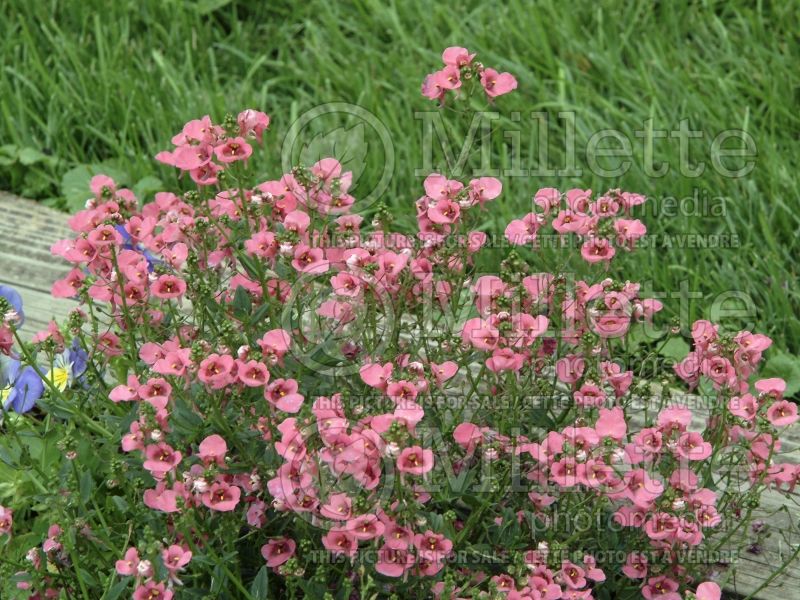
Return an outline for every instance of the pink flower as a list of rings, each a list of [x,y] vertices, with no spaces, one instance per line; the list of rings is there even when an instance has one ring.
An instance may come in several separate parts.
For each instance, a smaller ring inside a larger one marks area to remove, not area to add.
[[[575,355],[569,355],[559,359],[556,363],[556,374],[559,380],[568,384],[574,384],[583,374],[585,367],[585,361],[582,357]]]
[[[460,47],[447,47],[442,54],[442,60],[445,65],[461,68],[460,67],[468,66],[476,55],[475,53],[470,53],[466,48]]]
[[[166,489],[165,484],[162,482],[157,485],[155,489],[150,489],[145,491],[143,497],[144,504],[149,508],[162,512],[169,513],[178,512],[177,502],[179,495],[175,490]]]
[[[233,382],[233,370],[235,362],[231,356],[227,355],[211,354],[199,364],[198,379],[213,389],[220,389]]]
[[[225,459],[228,449],[225,440],[216,433],[207,437],[200,443],[198,455],[203,462],[207,465],[215,463],[220,467],[225,467]]]
[[[786,388],[786,384],[785,380],[778,378],[771,378],[769,379],[763,379],[755,382],[755,388],[759,393],[764,394],[772,395],[778,398],[781,398]]]
[[[711,582],[703,582],[697,588],[695,594],[697,600],[720,600],[721,596],[721,588],[717,583]]]
[[[632,552],[627,555],[626,563],[622,568],[622,572],[628,577],[632,579],[642,579],[647,577],[648,567],[647,557],[644,553]]]
[[[496,199],[502,193],[502,184],[500,180],[492,177],[482,177],[469,182],[470,194],[474,201],[483,206],[485,202]]]
[[[458,204],[447,198],[442,199],[437,201],[436,204],[428,208],[427,215],[432,222],[440,224],[451,224],[458,220],[460,213],[460,208]]]
[[[648,579],[647,584],[642,587],[641,592],[645,600],[680,600],[680,595],[676,594],[679,587],[679,583],[663,575]]]
[[[298,272],[318,274],[326,272],[329,268],[329,264],[325,259],[325,254],[323,248],[313,248],[303,243],[299,243],[294,252],[294,258],[292,261],[292,265]]]
[[[423,185],[427,196],[435,202],[445,199],[453,200],[463,188],[463,184],[454,180],[449,180],[443,175],[436,173],[432,173],[424,180]]]
[[[349,520],[351,516],[352,506],[352,501],[348,495],[344,493],[338,493],[330,496],[327,503],[323,504],[320,508],[320,514],[325,517],[332,520]]]
[[[422,93],[426,98],[442,100],[447,91],[457,89],[461,87],[460,74],[458,68],[451,66],[447,66],[443,69],[427,76],[422,85]]]
[[[646,228],[642,222],[638,220],[618,219],[614,223],[614,227],[619,237],[621,244],[634,242],[646,234]]]
[[[146,459],[142,466],[149,471],[157,478],[162,476],[176,468],[181,461],[182,457],[181,452],[175,451],[165,442],[161,442],[157,444],[147,446],[145,450],[145,455]]]
[[[284,537],[271,540],[261,548],[261,553],[266,562],[267,566],[273,568],[277,567],[285,563],[294,555],[296,547],[294,540]]]
[[[712,447],[710,443],[703,440],[701,434],[693,432],[687,432],[682,434],[678,440],[677,449],[677,453],[682,457],[689,460],[703,460],[711,456],[712,451]]]
[[[237,115],[237,122],[239,126],[239,132],[241,136],[253,136],[260,144],[264,133],[269,126],[270,122],[270,117],[263,112],[251,109],[246,109]]]
[[[581,255],[588,263],[596,263],[604,261],[610,262],[615,254],[615,250],[609,241],[604,238],[591,237],[583,245],[581,249]]]
[[[122,242],[122,237],[112,225],[101,225],[89,232],[88,239],[89,242],[96,247],[104,247],[114,245],[120,245]]]
[[[134,591],[132,598],[135,600],[172,600],[173,596],[173,592],[166,589],[164,583],[157,583],[153,581],[149,581],[144,584],[137,587]]]
[[[346,529],[351,532],[359,540],[365,541],[374,539],[381,536],[385,530],[385,525],[378,519],[376,515],[368,513],[350,520],[346,524]]]
[[[233,510],[240,500],[241,491],[239,487],[229,485],[223,481],[216,481],[210,487],[201,497],[202,503],[209,509],[223,512],[227,512]]]
[[[13,522],[13,511],[0,505],[0,535],[6,534],[10,535],[11,533]]]
[[[419,446],[414,446],[403,449],[397,459],[397,467],[399,471],[413,475],[423,475],[431,470],[434,465],[434,461],[433,452],[428,449],[424,449]]]
[[[444,535],[429,530],[424,533],[414,536],[413,542],[418,551],[418,555],[432,561],[438,561],[446,557],[452,549],[453,544],[451,540],[447,539]]]
[[[495,348],[499,341],[499,331],[493,326],[486,321],[480,318],[474,318],[467,321],[462,328],[461,337],[464,344],[472,345],[475,349],[490,350]]]
[[[164,565],[170,573],[173,573],[183,569],[190,561],[192,557],[192,552],[178,545],[174,544],[163,550],[161,555]]]
[[[137,391],[139,387],[139,382],[135,375],[129,375],[128,377],[127,384],[122,384],[115,387],[109,394],[109,398],[114,402],[131,401],[139,399]]]
[[[488,97],[493,98],[509,93],[517,88],[517,81],[514,76],[507,72],[499,73],[495,70],[490,68],[486,68],[481,75],[481,83]]]
[[[51,293],[54,298],[71,298],[77,296],[86,278],[80,269],[76,268],[71,270],[69,274],[64,278],[56,281],[51,288]]]
[[[521,219],[516,219],[511,221],[507,226],[504,232],[506,239],[513,245],[524,245],[532,243],[536,240],[538,230],[540,229],[544,222],[543,216],[536,213],[530,213]]]
[[[181,279],[173,275],[162,275],[151,285],[151,293],[156,297],[163,299],[168,299],[177,298],[183,295],[186,290],[186,283]]]
[[[584,570],[573,563],[569,561],[563,561],[560,573],[568,587],[572,589],[581,589],[586,587],[587,583]]]
[[[262,338],[257,342],[266,358],[273,358],[276,362],[281,363],[291,344],[291,338],[288,332],[282,329],[276,329],[266,332]]]
[[[341,554],[352,557],[358,552],[358,541],[352,533],[346,529],[342,528],[332,528],[322,539],[323,545],[326,549],[335,554]]]
[[[375,570],[381,574],[390,577],[401,577],[405,571],[409,569],[414,562],[414,557],[405,550],[393,549],[384,545],[378,552],[378,560],[375,565]]]
[[[103,193],[113,194],[116,190],[116,184],[112,178],[106,175],[99,174],[92,177],[89,184],[89,187],[93,195],[98,199],[102,197]]]
[[[262,258],[272,258],[276,256],[279,249],[274,232],[260,231],[244,242],[245,249],[250,255]]]
[[[345,272],[341,272],[331,278],[331,286],[336,294],[353,298],[357,297],[361,294],[363,284],[362,280],[350,273]]]
[[[454,439],[461,447],[470,452],[478,442],[482,440],[483,436],[479,427],[471,423],[466,422],[458,425],[453,432]]]
[[[779,400],[771,405],[767,411],[767,418],[772,425],[776,427],[783,427],[788,426],[794,423],[798,420],[798,412],[797,405],[792,402],[785,400]]]
[[[130,547],[126,552],[123,560],[116,561],[115,567],[118,574],[125,576],[130,576],[136,574],[139,562],[138,550],[134,547]]]
[[[243,384],[249,387],[260,387],[266,385],[270,378],[270,374],[265,364],[255,360],[250,360],[246,362],[237,361],[237,377]]]
[[[440,387],[447,381],[453,377],[458,371],[458,365],[452,361],[446,361],[446,362],[439,364],[432,362],[430,364],[431,371],[437,386]]]
[[[266,400],[283,412],[292,413],[297,413],[302,405],[304,398],[301,394],[297,393],[298,387],[297,381],[293,379],[277,379],[269,385],[264,394]]]
[[[731,414],[746,420],[751,421],[756,417],[758,410],[758,404],[754,397],[750,394],[745,394],[740,397],[736,396],[730,399],[728,405]]]
[[[587,217],[572,210],[561,210],[552,222],[552,226],[559,234],[573,233],[577,233],[583,230],[586,222]]]
[[[517,372],[522,368],[525,357],[523,354],[515,353],[511,348],[496,348],[493,352],[491,357],[487,359],[485,363],[487,368],[493,372],[497,373],[503,371],[510,371]]]
[[[198,145],[194,145],[186,144],[178,147],[172,154],[167,163],[180,169],[186,171],[199,169],[211,161],[212,151],[210,144],[205,143]],[[162,154],[163,159],[167,159],[167,156]]]
[[[627,488],[627,496],[637,507],[646,508],[657,498],[664,492],[664,485],[660,481],[653,479],[642,469],[627,471],[624,477],[624,482]]]
[[[214,148],[214,154],[220,162],[226,163],[230,163],[241,160],[245,160],[252,155],[252,146],[246,142],[244,138],[240,137],[235,137],[227,140],[225,143]]]
[[[383,365],[375,364],[369,364],[362,366],[359,373],[363,382],[372,387],[381,390],[386,390],[390,378],[392,374],[393,368],[392,363],[387,363]]]

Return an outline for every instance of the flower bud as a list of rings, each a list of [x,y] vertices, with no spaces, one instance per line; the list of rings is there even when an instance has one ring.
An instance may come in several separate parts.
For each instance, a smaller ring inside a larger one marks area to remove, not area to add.
[[[398,444],[394,442],[390,442],[390,443],[386,445],[384,452],[385,452],[386,456],[390,457],[394,457],[398,456],[400,452],[400,448]]]
[[[137,570],[138,575],[142,577],[148,577],[152,576],[153,572],[152,565],[150,561],[145,559],[146,560],[142,560],[138,563]]]
[[[676,498],[672,503],[672,509],[676,511],[680,511],[684,509],[686,505],[686,503],[684,499],[680,498]]]

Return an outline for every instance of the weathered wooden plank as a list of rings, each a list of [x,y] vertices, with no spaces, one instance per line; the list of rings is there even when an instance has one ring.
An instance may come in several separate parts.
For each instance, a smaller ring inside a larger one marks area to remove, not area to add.
[[[39,204],[0,191],[0,283],[14,287],[22,295],[26,322],[22,331],[24,337],[29,337],[35,332],[44,328],[52,318],[63,319],[76,304],[73,300],[53,299],[50,294],[52,283],[69,272],[69,265],[59,258],[51,256],[50,247],[57,240],[70,237],[70,230],[67,224],[68,215],[45,207]]]

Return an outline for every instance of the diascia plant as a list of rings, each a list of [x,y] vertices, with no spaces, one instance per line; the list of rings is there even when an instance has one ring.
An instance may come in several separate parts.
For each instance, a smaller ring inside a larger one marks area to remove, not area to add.
[[[73,267],[53,288],[53,296],[79,300],[69,318],[24,342],[20,336],[25,310],[16,291],[0,288],[3,430],[0,446],[0,554],[4,597],[163,600],[174,598],[442,598],[577,599],[581,598],[718,599],[722,552],[750,542],[752,514],[765,488],[794,488],[799,470],[774,461],[781,433],[797,419],[797,406],[783,399],[784,381],[753,377],[770,340],[759,333],[724,331],[704,320],[691,325],[692,352],[678,362],[658,361],[650,378],[637,376],[633,367],[681,338],[680,327],[655,328],[662,304],[642,295],[639,284],[615,275],[614,258],[634,249],[646,226],[631,215],[646,197],[621,190],[538,189],[529,210],[494,239],[481,230],[490,205],[503,201],[501,181],[489,176],[461,182],[433,173],[425,179],[415,203],[417,231],[391,231],[385,208],[366,224],[350,191],[353,176],[331,157],[271,179],[258,179],[251,161],[271,122],[265,113],[248,110],[215,124],[208,116],[188,123],[158,159],[180,170],[192,189],[182,195],[164,191],[145,203],[104,175],[93,178],[88,206],[69,220],[75,237],[55,244],[52,252]],[[440,101],[483,91],[491,100],[517,87],[513,76],[483,67],[465,48],[448,48],[444,69],[427,77],[422,93]],[[536,250],[543,239],[558,239],[565,250],[557,266],[547,265]],[[504,254],[494,273],[476,273],[476,259],[487,245]]]

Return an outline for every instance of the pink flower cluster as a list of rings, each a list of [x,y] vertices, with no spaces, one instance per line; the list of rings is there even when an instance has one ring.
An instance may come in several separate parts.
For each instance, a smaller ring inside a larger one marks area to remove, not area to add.
[[[443,68],[427,76],[422,85],[422,93],[425,97],[443,102],[448,92],[461,90],[463,82],[478,81],[489,100],[508,93],[517,88],[517,80],[513,75],[507,72],[499,72],[474,60],[476,55],[461,47],[449,47],[442,53]]]
[[[168,579],[166,583],[154,580],[155,572],[153,561],[146,559],[140,559],[138,550],[134,547],[128,548],[123,558],[115,563],[115,567],[118,574],[125,577],[134,576],[136,583],[135,589],[132,596],[133,600],[172,600],[174,593],[171,588],[174,585],[181,585],[182,581],[178,577],[178,573],[188,565],[192,557],[192,553],[187,547],[175,544],[163,548],[160,554],[161,562],[166,570]]]
[[[240,113],[237,118],[235,128],[227,128],[213,124],[209,116],[190,121],[184,126],[183,130],[171,139],[176,148],[171,151],[163,151],[156,156],[156,160],[188,172],[193,181],[199,185],[216,185],[219,173],[227,166],[238,161],[245,161],[251,156],[253,151],[248,139],[253,139],[260,143],[270,123],[270,117],[262,112],[249,109]]]
[[[798,466],[776,462],[780,433],[799,418],[782,379],[756,379],[756,370],[772,340],[746,331],[732,335],[704,320],[690,329],[694,347],[684,361],[659,373],[660,390],[635,372],[626,342],[661,316],[662,304],[635,282],[598,273],[577,277],[519,260],[515,248],[495,272],[479,272],[487,206],[501,197],[501,180],[481,176],[465,183],[434,172],[423,181],[414,232],[392,230],[380,210],[371,225],[353,212],[352,174],[330,157],[262,182],[246,163],[270,122],[264,113],[248,110],[220,125],[207,117],[188,123],[159,160],[188,172],[196,188],[182,195],[161,191],[146,205],[106,176],[94,177],[88,206],[69,220],[75,235],[51,248],[73,268],[51,291],[82,302],[65,329],[53,325],[35,337],[35,349],[55,363],[52,347],[86,346],[87,374],[81,388],[48,389],[48,404],[68,411],[77,397],[88,414],[67,412],[109,463],[108,489],[136,506],[137,517],[116,525],[130,536],[113,568],[128,579],[134,600],[171,600],[194,583],[203,586],[212,561],[234,582],[240,554],[247,574],[256,560],[274,591],[320,583],[328,591],[347,586],[436,598],[488,597],[496,593],[511,600],[592,599],[600,593],[638,592],[647,600],[720,599],[719,585],[701,581],[709,569],[683,561],[686,551],[702,549],[744,501],[716,478],[737,484],[734,465],[746,465],[745,485],[793,490],[800,478]],[[535,211],[506,225],[504,237],[514,245],[535,247],[547,222],[559,236],[579,235],[582,270],[607,269],[618,248],[631,249],[646,230],[630,213],[645,197],[615,189],[595,198],[590,190],[543,188],[534,194]],[[513,76],[482,67],[465,48],[449,48],[444,53],[445,68],[427,79],[422,92],[438,100],[472,78],[493,98],[517,87]],[[43,545],[31,550],[30,579],[19,584],[32,598],[57,597],[70,551],[76,543],[53,524]],[[603,529],[578,536],[561,530],[556,515],[587,510],[615,524],[625,563],[602,562]],[[714,395],[709,411],[694,410],[669,395],[677,383]],[[511,548],[510,560],[498,565],[459,565],[457,559]],[[0,535],[12,534],[12,510],[0,506]],[[526,527],[535,520],[547,525],[543,537],[532,540]],[[521,474],[523,493],[510,492],[515,475]],[[88,526],[80,530],[80,543],[94,538]],[[478,488],[453,489],[461,478]],[[78,445],[64,456],[81,461]],[[652,410],[635,409],[640,399]]]
[[[587,263],[611,262],[616,253],[616,248],[633,249],[637,241],[646,234],[646,227],[640,220],[629,218],[632,207],[643,204],[646,200],[644,196],[615,189],[593,200],[591,190],[571,189],[564,194],[553,188],[541,188],[532,199],[541,212],[532,212],[520,219],[513,220],[506,228],[505,236],[512,245],[536,245],[538,232],[552,218],[550,225],[559,236],[577,235],[584,240],[581,249],[581,255]]]

